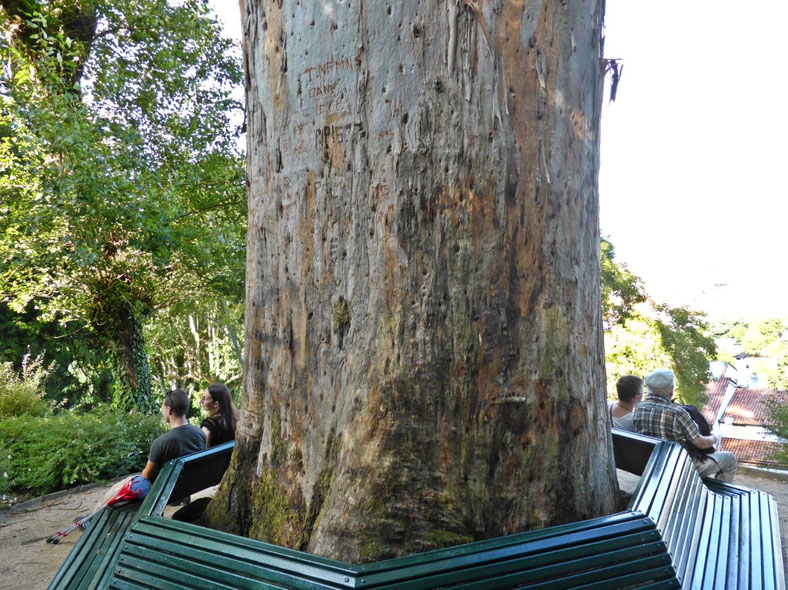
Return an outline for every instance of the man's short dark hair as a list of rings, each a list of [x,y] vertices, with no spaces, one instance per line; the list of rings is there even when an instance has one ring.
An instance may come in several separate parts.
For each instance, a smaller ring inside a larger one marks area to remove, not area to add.
[[[642,392],[643,386],[643,380],[637,376],[631,375],[622,376],[617,382],[616,387],[619,400],[627,403],[632,401],[637,394]]]
[[[190,400],[188,394],[179,389],[175,389],[166,394],[164,401],[164,405],[170,407],[175,415],[179,417],[185,417],[190,407]]]

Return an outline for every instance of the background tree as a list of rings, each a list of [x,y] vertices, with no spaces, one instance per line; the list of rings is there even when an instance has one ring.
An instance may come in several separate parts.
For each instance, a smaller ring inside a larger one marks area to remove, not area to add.
[[[6,34],[0,47],[5,66],[0,84],[2,107],[0,111],[0,255],[6,262],[0,274],[3,297],[16,313],[33,303],[44,319],[90,328],[91,347],[107,346],[114,375],[114,404],[150,410],[154,407],[142,328],[151,311],[198,298],[207,291],[239,300],[242,275],[244,211],[242,166],[229,116],[236,104],[228,93],[239,77],[238,62],[203,2],[192,0],[171,4],[160,0],[2,1],[0,17]]]
[[[629,271],[625,265],[616,261],[613,245],[603,238],[601,246],[601,286],[605,327],[605,346],[607,387],[611,397],[615,397],[615,382],[623,375],[634,374],[642,377],[658,367],[670,367],[676,375],[676,396],[684,403],[700,405],[704,402],[703,393],[710,377],[709,362],[716,359],[716,346],[703,314],[684,307],[673,307],[653,301],[646,294],[640,278]]]
[[[622,325],[636,313],[635,309],[638,304],[647,301],[647,296],[641,279],[629,271],[625,264],[615,262],[615,250],[613,244],[603,236],[600,241],[601,287],[603,322],[604,328],[608,330],[618,325]]]
[[[601,59],[602,2],[543,3],[390,2],[334,3],[244,2],[249,140],[250,219],[247,264],[245,399],[233,463],[208,511],[212,521],[230,530],[323,555],[365,561],[597,515],[613,509],[616,497],[605,411],[599,284],[598,136],[603,66]]]
[[[783,442],[775,452],[772,458],[776,460],[783,465],[788,464],[788,431],[788,391],[782,391],[764,401],[767,409],[769,420],[768,430],[773,434],[779,437]]]

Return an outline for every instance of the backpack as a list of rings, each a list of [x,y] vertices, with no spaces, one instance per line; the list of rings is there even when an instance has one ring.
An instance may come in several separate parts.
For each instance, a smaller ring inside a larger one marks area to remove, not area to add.
[[[711,435],[711,428],[704,416],[696,406],[692,405],[680,405],[685,410],[686,410],[698,427],[699,431],[702,436],[707,436]],[[690,443],[684,446],[691,458],[701,461],[706,461],[706,456],[716,452],[714,446],[703,449],[701,449]]]

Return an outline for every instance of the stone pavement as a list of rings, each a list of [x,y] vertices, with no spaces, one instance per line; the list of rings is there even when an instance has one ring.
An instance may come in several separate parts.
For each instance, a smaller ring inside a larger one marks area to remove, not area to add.
[[[45,588],[80,537],[81,531],[77,529],[55,545],[46,543],[46,539],[57,531],[65,529],[75,518],[90,513],[112,485],[108,484],[77,492],[28,502],[0,512],[0,589],[31,589]]]

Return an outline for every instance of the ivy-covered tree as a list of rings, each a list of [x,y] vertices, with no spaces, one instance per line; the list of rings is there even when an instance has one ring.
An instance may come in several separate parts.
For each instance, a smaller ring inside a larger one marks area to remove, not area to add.
[[[230,116],[240,105],[230,97],[233,86],[240,82],[239,58],[202,1],[126,0],[2,0],[0,52],[4,65],[0,79],[0,258],[5,261],[0,277],[3,299],[17,312],[33,301],[45,318],[86,326],[106,346],[115,378],[114,404],[150,410],[154,407],[142,327],[152,310],[201,297],[207,290],[236,300],[242,297],[245,207],[242,161]]]

